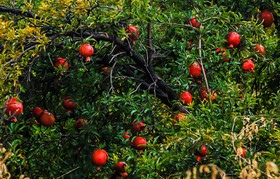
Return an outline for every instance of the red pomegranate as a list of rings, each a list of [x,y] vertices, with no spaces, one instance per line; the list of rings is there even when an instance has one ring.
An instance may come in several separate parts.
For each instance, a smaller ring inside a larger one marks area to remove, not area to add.
[[[14,118],[22,114],[23,110],[23,106],[21,102],[18,101],[14,98],[9,99],[11,100],[6,101],[4,105],[5,109],[5,115],[6,113],[9,117],[13,117]]]
[[[39,120],[39,123],[45,126],[50,126],[54,124],[55,120],[55,118],[52,113],[50,113],[46,110],[44,110],[42,115],[41,116]]]
[[[97,149],[97,151],[96,149],[92,155],[92,162],[97,166],[97,170],[100,170],[100,166],[105,165],[107,160],[108,160],[109,157],[106,151],[102,149]]]
[[[122,173],[121,176],[121,178],[125,178],[128,177],[128,173],[124,172],[126,173]]]
[[[132,40],[136,40],[139,36],[139,32],[137,28],[132,25],[130,25],[130,26],[126,28],[126,32],[128,35]]]
[[[147,144],[146,139],[142,137],[136,137],[133,142],[133,144],[132,144],[135,149],[139,150],[139,153],[141,153],[143,149],[145,149]]]
[[[230,48],[232,48],[238,46],[238,45],[240,42],[240,35],[236,32],[229,32],[226,36],[227,42]]]
[[[189,66],[189,76],[194,77],[198,77],[201,73],[201,68],[199,64],[200,63],[194,62],[193,65]]]
[[[258,44],[255,46],[255,51],[256,51],[260,54],[265,55],[265,49],[262,45]]]
[[[180,114],[176,114],[173,119],[174,119],[172,122],[174,126],[176,123],[176,122],[180,121],[178,120],[182,121],[188,117],[186,115],[188,114],[182,113],[178,113]]]
[[[76,106],[73,101],[71,96],[67,96],[69,97],[65,97],[62,103],[63,107],[67,110],[69,110],[66,112],[70,113],[72,109],[74,109]]]
[[[273,14],[271,12],[264,10],[263,12],[259,12],[257,15],[257,18],[261,20],[262,22],[263,20],[263,26],[266,27],[270,27],[272,25],[273,21]]]
[[[84,125],[85,124],[86,126],[88,122],[86,121],[88,120],[83,119],[80,119],[76,120],[76,121],[74,125],[74,128],[78,131],[85,130]]]
[[[38,119],[40,118],[43,112],[43,110],[39,107],[34,107],[32,111],[34,117]]]
[[[54,62],[55,67],[59,69],[63,69],[63,72],[60,74],[62,75],[65,73],[62,73],[67,71],[69,65],[67,61],[65,61],[67,60],[59,57],[55,59]]]
[[[207,101],[209,99],[208,94],[206,88],[205,88],[201,89],[201,90],[200,94],[201,92],[201,96],[202,100],[206,99]],[[217,94],[218,93],[212,92],[211,99],[212,100],[214,100],[216,98]],[[209,90],[211,94],[211,87]]]
[[[93,55],[94,51],[94,48],[89,44],[84,44],[79,47],[79,52],[82,57],[86,57],[86,61],[90,61],[91,60],[90,56]]]
[[[247,73],[252,72],[254,73],[255,72],[254,69],[255,67],[253,61],[250,59],[246,59],[242,60],[245,62],[242,64],[242,67],[243,71]]]
[[[140,121],[138,124],[134,122],[133,123],[133,130],[136,132],[144,131],[145,129],[145,124],[144,123]]]
[[[199,28],[199,24],[198,21],[194,20],[196,19],[194,15],[191,20],[184,23],[186,24],[190,24],[194,27]]]
[[[196,159],[198,163],[200,160],[201,162],[201,156],[197,155]]]
[[[102,70],[107,73],[110,73],[110,69],[107,67],[102,67]]]
[[[246,155],[246,149],[244,148],[242,148],[242,154],[244,158]]]
[[[207,154],[207,150],[206,152],[207,148],[207,147],[203,145],[202,148],[201,152],[202,150],[201,155],[203,157],[205,157]]]
[[[124,139],[125,140],[129,139],[131,134],[128,132],[126,132],[122,134],[122,136]]]
[[[216,53],[220,55],[221,57],[225,57],[227,55],[227,51],[226,53],[227,49],[226,48],[222,48],[218,47],[220,48],[216,49]],[[229,58],[223,58],[223,61],[228,61],[231,59]]]
[[[192,101],[192,95],[187,91],[183,92],[185,93],[181,93],[180,98],[180,100],[183,105],[187,105],[191,103]]]
[[[126,170],[128,166],[125,162],[119,162],[114,166],[116,167],[114,167],[117,173],[124,173]]]

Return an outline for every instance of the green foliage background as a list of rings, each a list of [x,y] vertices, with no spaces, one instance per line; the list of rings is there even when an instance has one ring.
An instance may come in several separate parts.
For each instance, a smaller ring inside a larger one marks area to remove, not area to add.
[[[6,164],[13,177],[17,178],[22,174],[34,178],[56,178],[70,171],[64,178],[78,178],[111,177],[114,165],[119,161],[124,161],[129,165],[127,178],[156,178],[185,177],[188,169],[204,164],[213,163],[220,168],[230,177],[238,177],[243,169],[254,164],[256,172],[260,170],[266,172],[266,162],[271,161],[279,166],[280,162],[279,146],[280,134],[278,126],[280,103],[280,58],[279,31],[280,3],[272,0],[235,1],[221,0],[212,2],[203,0],[187,1],[159,0],[155,1],[141,0],[98,1],[82,0],[38,1],[34,0],[0,1],[0,41],[1,45],[0,64],[0,104],[2,108],[1,127],[1,142],[13,153]],[[173,107],[164,104],[154,94],[140,88],[139,84],[145,79],[145,75],[128,53],[123,53],[121,47],[109,41],[96,39],[91,36],[82,37],[82,31],[103,32],[113,35],[124,41],[129,40],[124,28],[131,24],[138,28],[140,35],[132,49],[143,58],[148,60],[148,23],[152,26],[151,35],[154,55],[159,57],[153,59],[149,64],[162,79],[178,94],[187,90],[193,95],[193,102],[186,108],[191,112],[186,120],[172,125],[173,117],[177,112],[174,107],[180,101],[173,101]],[[188,77],[188,65],[201,59],[206,70],[209,87],[219,95],[212,101],[200,101],[200,90],[206,86],[204,78],[198,80]],[[221,57],[214,51],[221,46],[227,48],[225,37],[230,31],[237,31],[241,36],[241,42],[238,48],[229,49],[230,62],[223,62]],[[56,121],[54,127],[46,127],[39,125],[31,125],[29,121],[34,121],[31,111],[36,105],[54,114]],[[4,102],[12,97],[16,97],[23,102],[24,112],[18,119],[18,123],[12,123],[8,117],[4,115]],[[141,155],[122,138],[122,134],[127,131],[132,132],[130,140],[140,135],[147,139],[147,148]],[[91,161],[91,155],[98,147],[106,150],[109,155],[109,159],[99,172]],[[273,26],[265,29],[255,15],[264,8],[274,13],[274,22]],[[96,51],[88,64],[78,53],[79,46],[84,43],[90,43]],[[66,58],[70,68],[62,75],[53,65],[53,60],[58,57]],[[62,105],[62,100],[67,96],[72,96],[78,107],[69,115]],[[255,73],[244,73],[241,68],[243,59],[251,58],[255,64]],[[88,122],[86,130],[76,131],[73,127],[75,120],[85,118]],[[199,162],[196,161],[195,151],[200,149],[202,145],[207,146],[208,155]],[[145,131],[139,134],[131,130],[134,121],[143,121],[146,125]],[[201,30],[185,24],[194,15],[201,25]],[[256,44],[262,44],[266,50],[265,56],[260,56],[253,50]],[[18,9],[23,13],[2,12],[3,7]],[[247,148],[246,157],[242,158],[238,152],[239,147]],[[133,77],[127,75],[127,67],[134,67]],[[106,73],[101,69],[105,66],[109,66],[112,72]],[[211,175],[204,173],[201,177],[209,178]],[[199,36],[203,45],[199,48]],[[29,13],[35,16],[28,18]],[[115,63],[108,63],[114,59]],[[191,47],[188,42],[194,43]]]

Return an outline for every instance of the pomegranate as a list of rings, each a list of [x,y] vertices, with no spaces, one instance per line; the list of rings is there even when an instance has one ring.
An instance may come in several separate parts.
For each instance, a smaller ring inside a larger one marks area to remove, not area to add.
[[[254,70],[254,67],[255,69],[253,61],[250,59],[245,59],[243,60],[244,62],[242,66],[243,71],[248,73],[249,72],[254,72],[252,73],[256,72]]]
[[[128,35],[132,40],[136,40],[139,36],[139,32],[137,28],[131,25],[125,29],[127,34],[128,34]]]
[[[125,162],[119,162],[114,166],[116,167],[114,167],[117,173],[124,173],[126,170],[128,166]]]
[[[266,27],[270,27],[272,25],[273,21],[273,14],[271,12],[264,10],[263,12],[259,12],[257,15],[257,18],[261,20],[262,22],[263,20],[263,26]]]
[[[128,173],[124,172],[126,173],[122,173],[121,176],[121,178],[125,178],[128,177]]]
[[[89,44],[84,44],[79,47],[79,52],[82,57],[86,57],[86,61],[91,61],[91,60],[90,56],[93,55],[94,51],[94,48]]]
[[[18,101],[14,98],[9,99],[11,100],[6,101],[4,105],[5,109],[5,115],[6,113],[9,117],[13,117],[14,118],[22,114],[23,110],[23,106],[21,102]]]
[[[186,114],[184,113],[178,113],[180,114],[176,114],[173,119],[174,119],[172,122],[174,126],[176,124],[176,120],[178,123],[179,120],[182,121],[187,118]]]
[[[133,131],[138,132],[146,130],[145,129],[145,124],[144,123],[140,121],[137,125],[137,123],[133,123]]]
[[[67,71],[69,65],[67,61],[65,61],[67,60],[59,57],[55,59],[54,62],[55,67],[59,69],[63,69],[63,72],[60,74],[62,75],[65,73],[62,73]]]
[[[124,139],[125,140],[129,139],[131,134],[128,132],[126,132],[122,134],[122,136]]]
[[[192,95],[187,91],[183,92],[185,93],[181,93],[180,98],[181,103],[184,105],[190,104],[192,101]]]
[[[255,51],[256,51],[260,54],[265,55],[265,48],[261,45],[257,44],[255,47]]]
[[[11,122],[16,123],[18,122],[17,118],[13,118],[12,117]]]
[[[100,170],[100,166],[105,165],[105,164],[109,157],[106,151],[102,149],[97,149],[97,151],[96,149],[92,155],[92,162],[97,166],[97,170]]]
[[[74,125],[74,128],[78,131],[85,130],[84,125],[84,124],[87,125],[87,120],[82,119],[78,119],[78,121],[77,119]]]
[[[244,158],[246,155],[246,149],[244,148],[242,148],[242,154]]]
[[[146,139],[142,137],[136,137],[133,142],[133,144],[132,144],[135,149],[139,150],[139,153],[141,153],[143,149],[145,149],[147,144]]]
[[[220,48],[216,49],[216,53],[220,55],[222,57],[225,57],[227,54],[226,50],[228,49],[222,48],[218,47]],[[231,59],[229,58],[223,58],[223,61],[228,61]],[[222,54],[220,54],[220,53],[221,53]]]
[[[74,109],[76,106],[73,101],[71,96],[67,96],[69,97],[65,97],[62,103],[63,107],[67,110],[69,110],[66,112],[70,113],[72,109]]]
[[[203,145],[202,148],[201,156],[204,157],[207,155],[207,150],[206,152],[207,148],[207,147]]]
[[[189,65],[189,76],[194,77],[198,77],[201,73],[201,68],[199,64],[200,63],[195,62],[191,65]]]
[[[39,119],[41,116],[43,112],[43,110],[39,107],[34,107],[32,111],[33,115],[34,117],[35,115],[35,118]]]
[[[226,36],[227,42],[230,48],[232,48],[238,46],[238,45],[240,42],[240,35],[236,32],[229,32]]]
[[[45,126],[50,126],[54,124],[55,120],[55,118],[52,113],[50,113],[46,110],[44,110],[42,115],[41,116],[39,120],[39,124],[40,123]]]
[[[200,92],[202,100],[207,99],[205,100],[209,100],[206,88],[201,89],[201,92]],[[212,92],[211,96],[211,100],[214,100],[216,98],[217,94],[218,93]],[[211,93],[211,89],[209,89],[210,94]]]
[[[194,27],[199,28],[199,24],[198,21],[194,20],[196,19],[194,15],[191,20],[184,23],[186,24],[190,24]]]
[[[201,156],[198,155],[196,158],[197,162],[201,161]]]
[[[107,67],[102,67],[102,70],[107,73],[110,73],[110,69]]]

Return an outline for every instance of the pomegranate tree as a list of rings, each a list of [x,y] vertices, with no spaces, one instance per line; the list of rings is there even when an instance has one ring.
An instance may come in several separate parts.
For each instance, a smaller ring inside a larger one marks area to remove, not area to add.
[[[109,159],[108,153],[104,150],[102,149],[98,149],[93,152],[95,153],[93,153],[91,158],[93,163],[97,166],[97,170],[100,170],[100,166],[105,165],[107,160]]]
[[[232,48],[238,46],[240,42],[240,35],[236,32],[229,32],[226,36],[227,42],[230,48]]]
[[[13,120],[14,118],[14,121],[18,121],[16,119],[17,116],[21,115],[23,111],[23,107],[22,103],[18,101],[14,98],[9,99],[11,100],[6,101],[4,105],[5,109],[5,114],[7,114],[10,118],[11,116]]]
[[[84,44],[79,47],[79,52],[81,56],[86,58],[86,61],[91,61],[91,60],[90,56],[93,55],[94,52],[94,48],[89,44]]]

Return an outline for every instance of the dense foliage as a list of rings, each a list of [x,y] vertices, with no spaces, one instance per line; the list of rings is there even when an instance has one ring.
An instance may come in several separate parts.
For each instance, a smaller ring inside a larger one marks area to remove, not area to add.
[[[6,164],[13,178],[17,178],[22,174],[31,178],[45,177],[50,178],[64,177],[68,178],[121,177],[114,167],[120,161],[127,162],[128,178],[155,178],[188,177],[192,174],[207,178],[218,173],[229,177],[272,176],[279,176],[277,167],[280,163],[280,132],[278,128],[280,103],[280,2],[269,0],[236,1],[226,0],[213,1],[197,0],[180,1],[176,0],[105,0],[101,1],[87,0],[27,0],[9,1],[0,1],[0,71],[1,141],[3,145],[11,154]],[[17,121],[6,112],[5,102],[14,97],[23,104],[23,113],[17,117]],[[92,153],[98,149],[104,149],[108,154],[109,158],[99,171],[92,161]],[[271,27],[265,27],[256,14],[265,10],[272,12],[274,19]],[[130,144],[139,135],[147,140],[147,146],[141,153]],[[89,62],[79,51],[80,46],[85,43],[93,46],[94,52]],[[240,43],[230,49],[227,40],[229,32],[237,32],[240,36]],[[192,95],[192,103],[182,105],[179,99],[181,93],[187,91]],[[199,77],[190,76],[190,67],[196,61],[201,68]],[[251,59],[254,64],[254,69],[245,70],[243,66],[245,59]],[[44,117],[40,111],[36,119],[32,111],[35,106],[48,111]],[[47,127],[43,121],[49,117],[52,113],[56,122]],[[264,55],[255,50],[257,43],[265,47]],[[75,107],[67,109],[64,102],[74,101]],[[146,125],[135,131],[135,125],[141,121]],[[130,32],[128,28],[132,24],[140,33]],[[75,121],[85,119],[87,124],[82,120],[77,128]],[[129,139],[122,138],[124,132],[128,132]],[[57,58],[66,59],[59,66]],[[201,151],[202,146],[207,147],[207,154]],[[173,119],[177,113],[187,113],[179,116]],[[204,172],[194,170],[199,166]],[[213,91],[211,97],[206,95]]]

